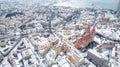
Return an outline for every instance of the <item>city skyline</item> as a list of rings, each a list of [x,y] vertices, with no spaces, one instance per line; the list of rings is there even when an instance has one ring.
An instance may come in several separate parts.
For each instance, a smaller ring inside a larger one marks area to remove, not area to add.
[[[104,0],[106,1],[98,0],[43,0],[45,1],[41,0],[0,0],[1,1],[7,1],[11,2],[14,1],[22,3],[32,5],[30,4],[36,3],[40,3],[42,5],[47,5],[60,6],[66,6],[79,8],[90,7],[92,3],[93,4],[96,5],[97,8],[105,8],[117,10],[118,6],[117,8],[118,4],[118,1],[120,0]]]

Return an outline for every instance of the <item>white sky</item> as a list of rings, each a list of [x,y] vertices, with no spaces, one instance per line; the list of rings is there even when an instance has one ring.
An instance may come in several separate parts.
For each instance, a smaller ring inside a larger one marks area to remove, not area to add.
[[[95,4],[97,8],[98,7],[100,7],[104,8],[102,7],[106,8],[117,9],[118,1],[120,0],[0,0],[1,1],[15,1],[22,2],[26,3],[26,2],[30,4],[35,3],[37,2],[38,4],[38,2],[42,4],[45,3],[46,4],[47,3],[51,4],[49,3],[58,2],[53,4],[51,5],[62,6],[67,6],[79,8],[80,7],[88,7],[92,5],[90,4]]]

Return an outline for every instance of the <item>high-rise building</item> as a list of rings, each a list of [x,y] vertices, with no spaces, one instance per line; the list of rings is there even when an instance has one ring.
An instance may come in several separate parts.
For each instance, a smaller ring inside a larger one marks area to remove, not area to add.
[[[120,0],[119,1],[117,11],[117,16],[120,16]]]

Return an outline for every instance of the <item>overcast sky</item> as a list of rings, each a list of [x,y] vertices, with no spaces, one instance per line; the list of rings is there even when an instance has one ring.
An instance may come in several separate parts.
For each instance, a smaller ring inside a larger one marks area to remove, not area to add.
[[[55,2],[57,2],[51,5],[60,6],[67,6],[79,8],[79,7],[82,8],[91,6],[91,4],[93,4],[97,7],[100,8],[104,8],[117,9],[118,1],[120,0],[0,0],[1,1],[14,1],[23,2],[29,4],[38,3],[38,2],[42,4],[44,4],[42,3],[46,4],[50,3],[48,4]]]

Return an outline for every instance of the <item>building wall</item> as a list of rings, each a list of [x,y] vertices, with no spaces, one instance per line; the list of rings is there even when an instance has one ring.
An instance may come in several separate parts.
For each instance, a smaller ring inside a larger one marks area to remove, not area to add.
[[[108,65],[108,61],[103,58],[100,57],[95,54],[93,53],[95,52],[88,51],[87,54],[87,58],[96,65],[98,66],[98,65],[102,67],[110,67]]]

